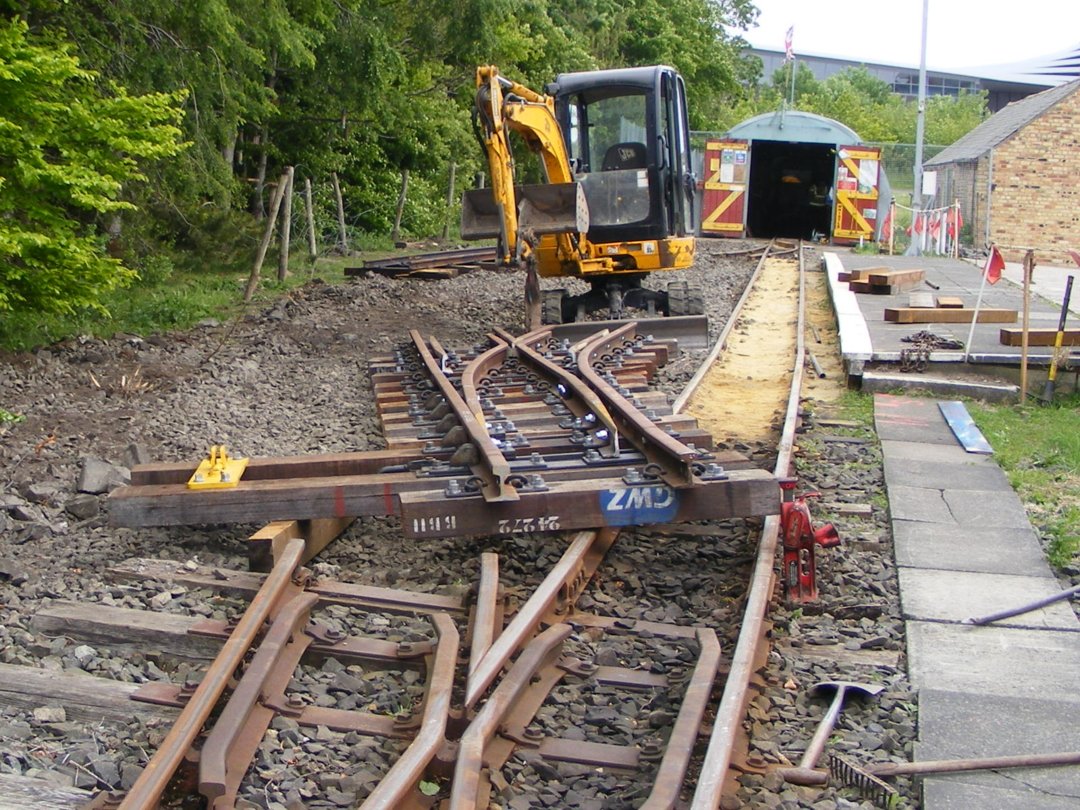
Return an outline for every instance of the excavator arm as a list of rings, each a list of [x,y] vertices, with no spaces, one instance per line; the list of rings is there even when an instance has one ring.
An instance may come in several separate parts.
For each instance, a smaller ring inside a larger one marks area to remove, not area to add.
[[[574,179],[562,132],[555,114],[554,100],[500,75],[494,65],[477,68],[477,92],[475,108],[482,142],[486,151],[491,181],[490,187],[466,192],[463,204],[462,234],[465,239],[499,237],[501,263],[509,264],[532,251],[529,241],[542,234],[558,234],[559,252],[567,257],[578,255],[589,226],[588,209],[582,188]],[[514,186],[514,165],[509,138],[510,131],[518,133],[530,149],[540,157],[547,180],[546,184]]]

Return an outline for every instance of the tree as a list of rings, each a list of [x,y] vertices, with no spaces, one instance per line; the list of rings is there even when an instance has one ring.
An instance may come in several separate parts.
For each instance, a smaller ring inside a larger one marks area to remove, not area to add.
[[[26,23],[16,20],[0,25],[0,310],[31,309],[72,312],[82,307],[100,307],[100,295],[129,281],[134,273],[106,253],[99,217],[133,208],[122,196],[126,183],[144,179],[139,163],[176,155],[181,149],[177,94],[130,95],[120,84],[100,85],[94,72],[82,69],[68,46],[31,42]]]

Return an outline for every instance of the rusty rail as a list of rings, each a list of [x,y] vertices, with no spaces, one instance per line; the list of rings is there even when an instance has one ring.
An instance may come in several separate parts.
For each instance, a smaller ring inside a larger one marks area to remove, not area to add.
[[[478,455],[477,464],[474,468],[484,481],[483,494],[487,501],[512,501],[518,498],[517,492],[506,480],[510,473],[510,466],[502,452],[496,447],[487,431],[447,377],[425,341],[415,329],[409,332],[414,344],[438,389],[460,421]]]
[[[453,786],[449,804],[450,810],[474,810],[477,806],[484,752],[487,743],[497,730],[505,714],[512,709],[517,699],[538,671],[557,655],[563,642],[572,631],[568,624],[556,624],[547,629],[528,644],[484,705],[461,738],[454,774]]]
[[[158,806],[164,791],[200,732],[274,606],[291,581],[304,551],[304,540],[297,538],[288,541],[269,575],[241,618],[235,630],[226,642],[221,653],[211,664],[191,699],[120,805],[121,810],[144,810]]]
[[[721,647],[715,632],[710,628],[698,628],[697,640],[701,647],[701,652],[692,674],[660,765],[654,788],[640,810],[671,810],[677,802],[691,759],[720,663]]]
[[[465,698],[466,708],[473,708],[513,654],[536,629],[544,618],[551,612],[560,598],[567,599],[568,594],[579,592],[591,576],[588,566],[588,559],[599,561],[607,547],[616,539],[618,533],[609,530],[598,532],[580,532],[575,535],[569,547],[560,560],[522,607],[475,667],[471,668]]]
[[[672,437],[652,423],[644,414],[625,399],[597,369],[612,356],[624,352],[624,343],[632,343],[636,325],[631,323],[613,332],[599,335],[588,342],[578,355],[579,369],[587,384],[596,392],[609,408],[618,426],[618,431],[644,455],[650,464],[657,465],[665,482],[674,487],[686,487],[694,482],[693,464],[699,460],[700,453]]]
[[[419,732],[409,747],[394,764],[361,806],[365,810],[393,810],[398,807],[420,778],[444,742],[447,724],[450,714],[454,677],[460,643],[458,631],[450,617],[445,614],[436,614],[432,617],[439,639],[433,665],[430,670],[422,722]]]
[[[486,552],[481,555],[481,571],[473,619],[469,663],[469,677],[473,676],[477,667],[497,636],[501,621],[498,609],[499,583],[499,562],[497,553]]]
[[[715,810],[719,807],[724,783],[730,766],[739,727],[745,714],[751,676],[756,668],[760,645],[763,641],[765,618],[776,578],[774,572],[781,519],[776,514],[765,518],[740,631],[727,680],[717,712],[705,759],[690,810]],[[787,477],[791,464],[797,423],[805,357],[805,271],[802,250],[799,254],[799,299],[795,362],[774,472],[779,477]]]
[[[318,599],[314,594],[298,592],[278,612],[272,624],[205,741],[199,755],[199,790],[213,808],[232,806],[241,780],[264,734],[274,716],[274,710],[265,706],[268,696],[283,692],[312,637],[300,633]]]

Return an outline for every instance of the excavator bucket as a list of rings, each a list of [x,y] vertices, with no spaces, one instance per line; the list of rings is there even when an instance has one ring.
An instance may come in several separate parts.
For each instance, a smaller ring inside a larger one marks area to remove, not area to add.
[[[578,182],[516,186],[514,191],[518,204],[518,228],[531,230],[536,235],[550,233],[587,232],[589,225],[589,213],[583,190]],[[501,237],[503,224],[501,204],[496,201],[490,187],[466,191],[463,197],[461,227],[462,239],[472,240]]]
[[[461,218],[461,237],[466,240],[488,239],[502,236],[503,226],[502,205],[496,202],[491,188],[485,187],[466,191],[463,196]]]
[[[519,228],[531,230],[535,234],[576,232],[585,233],[589,228],[589,212],[583,189],[579,182],[522,186],[514,187],[519,206]]]

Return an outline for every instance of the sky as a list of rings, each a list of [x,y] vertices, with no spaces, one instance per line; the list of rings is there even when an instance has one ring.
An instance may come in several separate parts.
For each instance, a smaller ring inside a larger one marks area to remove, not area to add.
[[[1080,0],[1025,0],[1009,3],[1000,0],[928,0],[926,69],[949,72],[961,68],[1016,63],[1080,47]],[[787,30],[794,25],[793,47],[796,57],[801,53],[902,66],[919,67],[924,0],[875,0],[862,5],[848,0],[755,0],[760,13],[757,25],[740,34],[754,47],[782,51]]]

